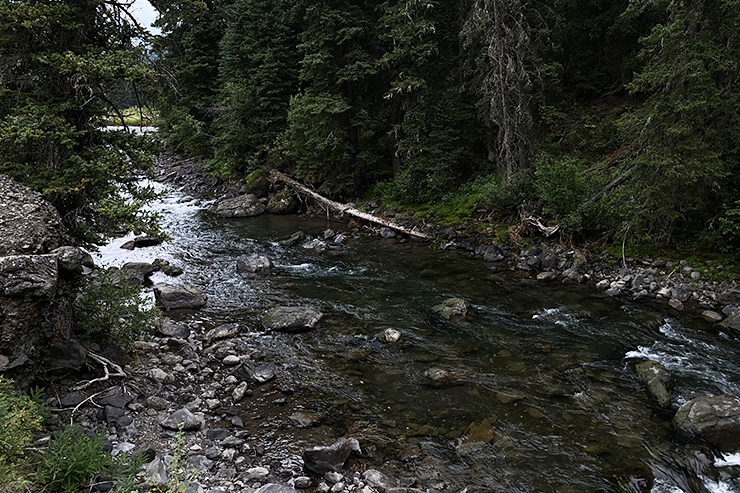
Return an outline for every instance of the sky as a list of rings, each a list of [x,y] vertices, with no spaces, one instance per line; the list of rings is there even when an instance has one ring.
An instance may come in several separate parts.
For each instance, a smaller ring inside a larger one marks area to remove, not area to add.
[[[134,0],[131,13],[142,25],[144,27],[154,34],[159,34],[160,30],[156,28],[152,28],[151,25],[157,18],[157,13],[156,11],[147,0]]]

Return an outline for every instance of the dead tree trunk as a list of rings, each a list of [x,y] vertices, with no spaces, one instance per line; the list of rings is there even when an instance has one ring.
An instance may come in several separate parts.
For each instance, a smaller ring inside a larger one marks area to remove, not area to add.
[[[387,219],[376,216],[326,198],[293,179],[278,171],[273,170],[271,174],[273,179],[284,183],[293,188],[296,192],[307,196],[326,207],[339,213],[343,214],[386,227],[410,236],[425,240],[431,240],[430,236],[414,229],[409,229],[399,225]]]

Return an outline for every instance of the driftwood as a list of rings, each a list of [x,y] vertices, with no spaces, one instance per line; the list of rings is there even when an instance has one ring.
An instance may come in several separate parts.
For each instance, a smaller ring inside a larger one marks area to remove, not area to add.
[[[386,227],[410,236],[425,240],[431,240],[430,236],[414,229],[409,229],[399,225],[387,219],[376,216],[326,198],[293,179],[278,171],[273,170],[271,174],[273,179],[285,183],[297,192],[307,196],[326,207],[343,214]]]

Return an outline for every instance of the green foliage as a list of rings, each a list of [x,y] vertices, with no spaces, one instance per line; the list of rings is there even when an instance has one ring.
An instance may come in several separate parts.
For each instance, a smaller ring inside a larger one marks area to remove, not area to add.
[[[125,350],[130,350],[134,342],[151,330],[155,319],[159,314],[158,310],[147,307],[140,295],[139,288],[129,281],[129,275],[125,270],[109,269],[99,272],[89,280],[80,299],[76,305],[75,320],[78,326],[85,336],[99,342],[109,342],[119,345]]]
[[[34,396],[20,395],[15,390],[11,381],[6,379],[0,375],[0,472],[11,461],[22,452],[23,448],[29,445],[35,432],[40,430],[44,419],[44,408]]]
[[[100,126],[105,119],[117,114],[117,109],[110,99],[122,83],[145,84],[154,78],[152,69],[145,62],[143,48],[132,48],[131,37],[141,34],[136,27],[123,20],[122,4],[87,0],[69,4],[47,0],[30,3],[5,0],[0,2],[0,56],[4,66],[0,96],[0,171],[38,190],[59,209],[66,226],[86,242],[100,242],[102,234],[123,227],[141,227],[142,212],[121,206],[130,198],[139,204],[151,197],[148,192],[138,190],[136,176],[149,167],[153,160],[145,142],[132,136],[103,131]],[[110,207],[115,201],[120,207]]]
[[[41,456],[37,469],[37,476],[50,492],[75,493],[98,473],[102,473],[112,477],[118,469],[118,463],[113,456],[103,451],[104,440],[101,433],[90,437],[79,425],[71,425],[58,432],[50,444],[46,453]]]

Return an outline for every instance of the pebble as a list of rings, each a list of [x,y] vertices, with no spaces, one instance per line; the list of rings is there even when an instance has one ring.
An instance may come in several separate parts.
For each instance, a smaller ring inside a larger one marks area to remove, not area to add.
[[[222,361],[223,364],[227,366],[234,366],[238,365],[241,361],[241,360],[238,356],[232,355],[227,355]]]

